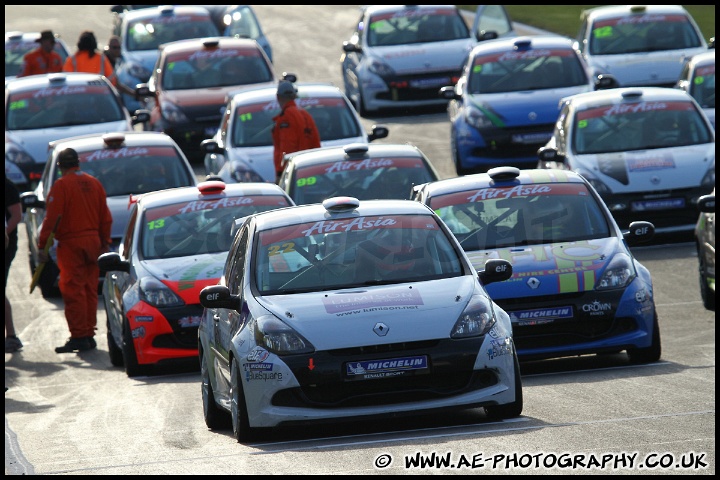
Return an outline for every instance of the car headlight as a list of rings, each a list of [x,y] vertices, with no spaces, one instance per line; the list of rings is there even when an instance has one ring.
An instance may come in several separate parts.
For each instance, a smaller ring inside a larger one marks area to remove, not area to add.
[[[482,111],[477,108],[473,107],[466,108],[465,119],[466,123],[471,126],[479,130],[493,128],[493,124],[489,117],[485,115]]]
[[[481,295],[474,295],[471,299],[450,332],[450,337],[456,339],[480,336],[486,334],[492,327],[496,321],[491,304],[487,298]]]
[[[183,301],[163,283],[154,277],[145,277],[140,280],[139,285],[140,299],[151,306],[158,307],[167,307],[184,305]]]
[[[34,159],[21,147],[17,144],[13,142],[5,142],[5,160],[15,164],[19,166],[22,165],[31,165],[35,163]]]
[[[603,182],[594,174],[584,169],[577,169],[576,172],[584,177],[593,187],[600,195],[608,195],[613,193],[608,186]]]
[[[626,287],[635,277],[635,272],[631,258],[626,254],[620,253],[615,255],[608,265],[597,285],[595,290],[606,290]]]
[[[187,117],[178,106],[171,102],[167,101],[161,101],[160,105],[161,107],[162,115],[168,122],[175,123],[187,123],[190,121]]]
[[[711,189],[715,187],[715,166],[713,160],[711,167],[707,171],[701,181],[701,186],[708,189]]]
[[[239,183],[252,182],[266,182],[263,178],[253,170],[248,168],[237,168],[232,172],[232,176],[235,181]]]
[[[139,84],[147,82],[151,75],[151,72],[140,64],[134,63],[126,64],[125,70],[128,74],[140,80]]]
[[[256,344],[264,347],[269,351],[278,355],[313,353],[315,348],[312,344],[286,324],[276,317],[272,315],[265,315],[258,318],[254,326],[254,333]]]
[[[368,70],[373,73],[381,77],[388,77],[396,75],[393,69],[387,64],[377,59],[372,59],[368,65]]]

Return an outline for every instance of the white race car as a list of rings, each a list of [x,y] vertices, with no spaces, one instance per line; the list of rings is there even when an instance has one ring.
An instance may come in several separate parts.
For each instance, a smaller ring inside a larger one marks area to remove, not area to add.
[[[658,234],[679,233],[691,234],[694,229],[698,213],[695,205],[700,196],[711,192],[715,184],[715,133],[712,125],[695,100],[685,92],[674,88],[648,87],[634,87],[603,90],[566,97],[560,103],[560,112],[552,137],[546,145],[538,150],[538,168],[558,168],[571,170],[584,176],[594,187],[607,205],[621,229],[627,229],[632,221],[643,220],[652,222]]]
[[[406,200],[358,200],[352,197],[333,197],[320,204],[291,207],[249,216],[237,232],[218,285],[203,288],[199,299],[205,310],[199,329],[203,408],[206,425],[213,430],[231,426],[238,441],[250,440],[262,428],[308,422],[417,413],[423,411],[484,407],[489,417],[504,418],[520,416],[523,405],[521,380],[509,316],[490,299],[483,285],[508,279],[513,271],[508,260],[492,259],[479,274],[443,222],[426,205]]]

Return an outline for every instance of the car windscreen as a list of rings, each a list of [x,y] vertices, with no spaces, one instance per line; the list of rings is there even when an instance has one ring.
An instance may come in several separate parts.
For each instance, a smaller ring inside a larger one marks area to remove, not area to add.
[[[688,18],[684,15],[670,14],[672,15],[635,15],[631,17],[625,16],[600,20],[596,21],[592,26],[589,41],[589,52],[593,55],[612,55],[670,50],[697,48],[701,46],[700,38]]]
[[[437,180],[421,157],[386,156],[351,160],[339,157],[337,161],[296,167],[290,188],[291,196],[296,204],[320,203],[327,198],[340,195],[351,196],[361,200],[376,199],[410,199],[412,186]]]
[[[589,108],[576,112],[573,122],[572,145],[575,154],[595,154],[685,146],[715,142],[701,111],[690,101],[659,101],[659,100],[618,105],[606,105]]]
[[[368,22],[367,35],[368,46],[387,46],[468,39],[470,35],[466,24],[456,9],[452,8],[406,8],[399,11],[378,14],[371,17]]]
[[[147,193],[156,190],[195,185],[194,181],[185,165],[185,161],[174,147],[168,146],[140,146],[136,147],[124,147],[98,150],[78,151],[81,169],[95,177],[102,183],[108,197]],[[59,179],[60,174],[58,170],[56,174]]]
[[[156,17],[140,19],[129,23],[125,34],[127,38],[126,51],[141,51],[156,50],[162,44],[175,41],[196,38],[220,36],[218,30],[209,17],[190,15],[174,15],[164,16],[160,15]]]
[[[468,90],[470,94],[484,94],[571,87],[588,84],[588,78],[577,54],[570,49],[533,48],[527,50],[482,54],[478,54],[473,60],[469,75]]]
[[[606,217],[595,199],[584,184],[559,184],[529,184],[526,189],[515,186],[474,189],[435,196],[430,199],[430,206],[444,221],[466,251],[484,250],[506,247],[550,243],[567,242],[604,238],[610,236],[610,228]]]
[[[98,81],[80,85],[71,85],[49,86],[44,88],[14,92],[8,95],[6,105],[6,130],[25,130],[51,128],[124,121],[126,118],[122,107],[118,99],[107,84]]]
[[[364,135],[362,128],[358,123],[353,113],[352,109],[342,97],[315,97],[302,95],[294,101],[298,107],[304,108],[311,114],[317,126],[321,141],[329,141],[347,138],[356,138]],[[232,135],[230,141],[232,147],[246,147],[273,146],[272,138],[273,118],[280,113],[279,103],[274,99],[268,102],[237,105],[233,115]]]
[[[273,81],[273,74],[269,65],[263,58],[259,47],[255,48],[227,48],[175,53],[166,57],[162,73],[162,88],[166,90],[182,90],[216,87],[249,85]]]
[[[143,259],[169,258],[229,251],[232,240],[231,233],[235,219],[265,211],[288,206],[286,198],[282,195],[246,195],[242,196],[189,201],[148,209],[144,214],[141,235],[141,249],[140,254]]]
[[[464,275],[462,261],[446,233],[430,215],[391,215],[356,217],[300,223],[258,232],[251,264],[252,276],[259,292],[264,295],[283,294],[387,284],[422,281]]]

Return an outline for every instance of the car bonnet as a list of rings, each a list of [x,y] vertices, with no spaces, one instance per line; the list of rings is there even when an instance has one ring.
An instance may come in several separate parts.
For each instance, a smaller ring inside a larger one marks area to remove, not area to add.
[[[435,71],[444,73],[450,70],[461,70],[463,62],[474,45],[474,41],[470,38],[443,42],[422,43],[406,45],[375,47],[369,47],[368,58],[375,57],[386,63],[399,75],[420,73],[425,74],[431,74]]]
[[[459,277],[421,282],[308,293],[259,297],[257,301],[306,338],[319,350],[351,347],[352,346],[449,338],[451,330],[467,303],[475,288],[477,280],[469,275]],[[379,334],[377,326],[384,325]]]
[[[48,150],[48,143],[55,140],[95,133],[104,133],[128,131],[132,128],[126,120],[95,124],[88,124],[65,127],[56,127],[43,129],[23,130],[18,130],[7,132],[7,136],[14,142],[22,146],[31,157],[35,160],[36,164],[45,164],[47,160]]]
[[[513,275],[509,280],[488,285],[486,289],[492,298],[497,301],[509,298],[552,295],[582,291],[590,291],[594,289],[606,267],[616,253],[625,250],[620,240],[614,236],[602,239],[521,247],[515,247],[492,250],[480,250],[466,253],[477,270],[490,258],[501,258],[509,260],[513,267]]]
[[[599,154],[575,155],[571,164],[572,169],[581,169],[594,172],[613,193],[627,193],[674,189],[695,188],[699,186],[709,167],[714,164],[715,154],[715,142],[712,143],[688,146]]]
[[[228,252],[218,252],[209,254],[140,261],[141,268],[147,273],[158,279],[169,288],[187,304],[199,304],[199,294],[204,287],[214,285],[218,283]],[[139,273],[139,277],[144,276]]]
[[[674,84],[679,78],[683,65],[682,59],[688,59],[698,53],[706,52],[707,48],[694,48],[668,51],[648,52],[620,55],[603,55],[591,57],[589,61],[594,66],[605,72],[612,74],[623,87],[668,84]]]

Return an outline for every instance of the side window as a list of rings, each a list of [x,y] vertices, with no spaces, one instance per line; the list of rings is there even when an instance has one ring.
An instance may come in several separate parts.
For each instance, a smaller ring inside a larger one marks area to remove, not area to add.
[[[568,107],[566,106],[562,108],[562,109],[557,120],[555,128],[555,135],[557,139],[557,143],[556,147],[560,153],[564,154],[568,151],[567,144],[568,143],[567,134],[569,127],[569,122]]]
[[[588,27],[587,20],[583,20],[577,35],[576,39],[578,43],[578,48],[582,54],[586,54],[588,40],[587,40],[585,32],[587,31]]]
[[[132,251],[133,242],[133,238],[136,227],[136,222],[138,214],[138,210],[137,203],[135,203],[129,218],[128,226],[119,251],[121,257],[125,259],[129,259],[130,252]]]
[[[246,225],[236,236],[231,249],[231,254],[229,255],[226,267],[226,284],[232,294],[237,294],[241,293],[243,275],[246,255],[245,251],[248,245],[248,228]]]

